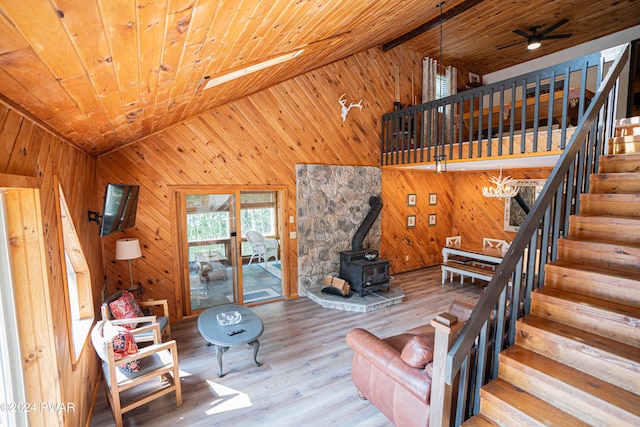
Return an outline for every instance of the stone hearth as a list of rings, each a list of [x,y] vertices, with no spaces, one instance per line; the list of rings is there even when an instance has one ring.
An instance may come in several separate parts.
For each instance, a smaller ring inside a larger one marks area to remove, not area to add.
[[[369,312],[400,303],[404,299],[405,294],[401,286],[392,279],[390,282],[391,288],[387,291],[382,290],[366,294],[361,298],[358,293],[352,293],[352,296],[348,298],[321,292],[322,287],[313,287],[307,288],[306,296],[317,303],[326,308],[358,312]]]

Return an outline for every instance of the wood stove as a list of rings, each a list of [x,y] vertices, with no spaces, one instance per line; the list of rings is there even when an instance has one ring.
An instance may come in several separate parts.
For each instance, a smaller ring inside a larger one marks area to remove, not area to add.
[[[369,202],[371,209],[354,235],[352,241],[352,247],[350,251],[344,251],[340,252],[340,277],[348,282],[353,290],[358,292],[361,297],[367,292],[371,292],[383,289],[389,290],[389,261],[382,258],[377,258],[377,252],[370,250],[363,250],[362,245],[364,238],[375,221],[382,208],[382,202],[380,198],[375,196],[370,198]],[[364,256],[374,254],[373,256]]]

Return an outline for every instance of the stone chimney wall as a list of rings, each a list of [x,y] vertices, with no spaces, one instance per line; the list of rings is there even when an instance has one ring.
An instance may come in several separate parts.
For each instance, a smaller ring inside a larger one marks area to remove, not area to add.
[[[322,287],[325,275],[338,275],[340,262],[340,251],[350,250],[353,236],[368,213],[370,208],[368,201],[371,196],[381,196],[381,169],[376,167],[318,165],[296,165],[297,187],[297,230],[298,264],[298,288],[300,296],[305,296],[307,287]],[[379,249],[381,232],[380,224],[381,214],[367,233],[363,243],[363,248]]]

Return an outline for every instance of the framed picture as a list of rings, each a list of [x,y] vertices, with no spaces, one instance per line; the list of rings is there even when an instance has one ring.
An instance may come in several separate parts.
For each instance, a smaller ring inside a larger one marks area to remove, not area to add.
[[[416,194],[409,194],[408,197],[408,206],[416,206],[417,202],[417,198]]]
[[[430,193],[429,196],[429,205],[436,205],[437,203],[437,194],[435,193]]]
[[[428,219],[428,225],[430,226],[434,226],[436,225],[437,215],[435,214],[429,214]]]
[[[407,217],[407,228],[415,228],[416,224],[416,216],[414,215],[410,215],[408,216]]]
[[[480,83],[480,78],[478,74],[473,73],[469,72],[469,82],[473,84],[477,84]]]

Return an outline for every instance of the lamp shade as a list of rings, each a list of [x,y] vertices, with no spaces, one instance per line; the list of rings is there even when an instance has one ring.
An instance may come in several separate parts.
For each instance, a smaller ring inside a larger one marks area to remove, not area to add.
[[[130,260],[142,257],[139,241],[137,238],[126,238],[124,239],[118,239],[116,242],[116,247],[115,256],[116,260]]]

